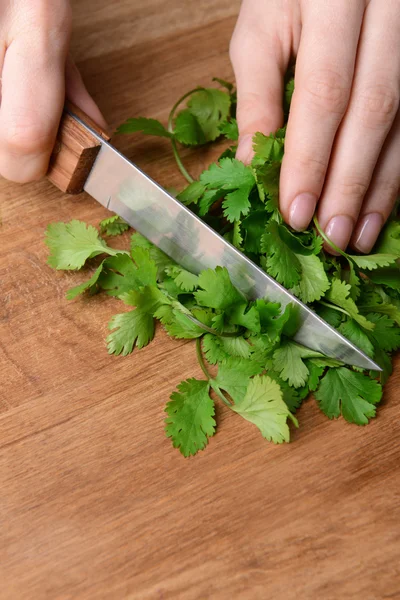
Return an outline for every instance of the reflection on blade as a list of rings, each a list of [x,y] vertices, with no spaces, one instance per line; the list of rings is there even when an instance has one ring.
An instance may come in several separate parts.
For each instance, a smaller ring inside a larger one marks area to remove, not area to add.
[[[173,259],[190,271],[196,273],[206,268],[214,268],[219,265],[226,267],[235,286],[251,299],[266,297],[270,300],[280,302],[283,307],[290,302],[297,306],[302,324],[295,337],[297,341],[328,356],[365,369],[381,370],[374,362],[252,262],[184,206],[148,177],[109,144],[100,139],[102,146],[93,168],[86,182],[85,190],[102,204],[122,217],[133,227],[157,246]]]

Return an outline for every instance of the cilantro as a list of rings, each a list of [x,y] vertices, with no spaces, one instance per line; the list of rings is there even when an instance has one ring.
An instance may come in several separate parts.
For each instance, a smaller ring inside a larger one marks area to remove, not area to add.
[[[224,121],[224,122],[220,124],[219,129],[220,133],[224,135],[227,139],[234,141],[237,141],[239,136],[238,127],[238,125],[236,119],[232,119],[229,121]]]
[[[350,286],[344,282],[337,279],[333,279],[330,289],[326,295],[326,297],[329,301],[343,309],[346,313],[356,321],[363,327],[368,330],[372,330],[374,328],[374,324],[368,321],[363,315],[359,314],[359,311],[354,301],[350,297]]]
[[[355,320],[349,319],[341,324],[339,330],[342,334],[342,335],[348,339],[355,345],[359,348],[366,354],[374,358],[374,348],[366,332]]]
[[[324,356],[319,353],[311,350],[293,342],[286,341],[273,353],[273,361],[274,369],[284,381],[288,381],[289,385],[297,388],[305,385],[309,374],[309,370],[303,359]]]
[[[212,88],[207,89],[201,89],[192,95],[188,103],[188,108],[192,115],[196,117],[204,134],[206,141],[214,141],[220,134],[219,126],[228,118],[231,101],[228,93]]]
[[[130,226],[126,221],[117,215],[112,216],[101,221],[99,225],[101,233],[106,235],[111,236],[119,235],[128,230]]]
[[[99,289],[99,279],[101,276],[103,271],[104,265],[106,261],[104,260],[99,266],[93,274],[91,278],[85,282],[79,285],[68,290],[65,297],[69,300],[73,299],[87,291],[88,291],[92,294],[96,293]]]
[[[216,427],[213,398],[257,426],[265,438],[277,443],[289,440],[288,419],[298,425],[292,414],[313,391],[321,409],[330,418],[342,415],[349,422],[365,424],[374,416],[385,384],[392,371],[392,353],[400,348],[400,224],[397,206],[383,230],[371,256],[342,253],[336,258],[324,253],[323,244],[327,239],[315,218],[313,226],[301,233],[295,232],[284,222],[279,210],[279,179],[284,150],[287,119],[294,84],[292,69],[285,81],[284,106],[284,126],[272,135],[257,133],[253,138],[254,156],[250,166],[235,160],[236,144],[223,151],[219,159],[194,180],[186,170],[179,152],[180,146],[200,146],[224,136],[236,143],[238,136],[236,113],[236,93],[231,83],[215,79],[225,90],[198,88],[189,92],[176,102],[169,116],[167,126],[154,119],[129,119],[117,130],[121,133],[141,132],[169,139],[178,168],[190,184],[179,193],[171,189],[172,194],[254,262],[301,299],[382,367],[382,371],[367,374],[298,344],[292,339],[301,324],[298,303],[283,306],[264,297],[249,302],[233,285],[227,269],[219,267],[192,274],[138,233],[132,233],[130,251],[111,249],[100,235],[119,235],[130,226],[116,214],[100,222],[100,233],[90,225],[77,221],[48,225],[46,242],[50,250],[49,264],[57,269],[77,270],[96,257],[89,279],[67,291],[67,298],[102,293],[112,296],[132,308],[111,318],[107,343],[109,353],[125,355],[148,344],[154,336],[156,319],[171,338],[196,340],[196,354],[205,380],[190,379],[180,383],[167,404],[166,434],[185,457],[193,455],[206,446]],[[194,235],[187,253],[196,252],[198,239]]]
[[[110,354],[121,354],[125,356],[130,353],[136,344],[139,349],[146,345],[153,339],[155,330],[153,317],[144,310],[136,309],[125,313],[114,315],[109,324],[109,329],[114,331],[107,337],[108,350]]]
[[[268,273],[287,288],[292,288],[299,284],[301,277],[302,267],[298,257],[289,247],[282,238],[281,233],[282,226],[278,225],[275,221],[270,221],[266,228],[266,230],[261,239],[261,251],[267,254],[266,265]]]
[[[386,254],[380,253],[382,254],[367,255],[361,256],[348,256],[360,269],[373,270],[382,267],[386,267],[395,263],[398,257],[396,255]]]
[[[199,145],[203,144],[207,141],[205,135],[197,118],[191,113],[189,109],[185,109],[178,114],[175,121],[174,135],[177,140],[183,144],[188,145]]]
[[[341,367],[341,368],[328,370],[328,371],[322,380],[319,388],[315,394],[321,409],[329,418],[337,418],[342,414],[345,419],[351,423],[355,423],[359,425],[364,425],[368,423],[368,419],[375,417],[376,411],[376,404],[381,400],[382,394],[382,389],[380,384],[359,373],[353,372],[349,368]]]
[[[323,265],[318,257],[314,254],[306,255],[298,254],[296,255],[301,267],[301,277],[298,285],[293,288],[293,293],[298,296],[303,302],[308,303],[318,300],[323,296],[330,286],[329,281],[324,269]]]
[[[141,117],[137,118],[131,118],[126,121],[121,125],[118,128],[116,132],[118,134],[129,134],[137,132],[141,132],[147,135],[170,138],[172,134],[158,121],[154,119],[148,118]]]
[[[249,380],[253,376],[261,373],[262,369],[258,364],[251,360],[231,357],[221,362],[219,366],[217,377],[213,380],[216,385],[227,392],[235,403],[240,402],[244,397],[249,384]]]
[[[150,256],[150,252],[145,248],[138,247],[133,250],[132,254],[135,259],[135,264],[127,254],[119,254],[111,258],[106,260],[106,271],[101,280],[101,286],[108,291],[109,295],[119,296],[131,290],[138,290],[142,287],[149,286],[155,286],[157,282],[157,269],[156,265]]]
[[[194,379],[190,379],[181,383],[178,387],[178,392],[174,392],[171,396],[165,410],[168,416],[166,420],[166,433],[168,437],[172,438],[173,446],[178,449],[185,457],[196,454],[200,450],[204,449],[208,442],[208,438],[214,436],[216,424],[214,417],[215,411],[213,402],[209,395],[209,390],[210,386],[208,382]]]
[[[375,247],[377,253],[385,253],[395,255],[400,259],[400,222],[396,220],[391,220],[383,229]]]
[[[210,269],[201,272],[198,279],[199,290],[194,295],[198,303],[203,306],[224,310],[238,303],[243,303],[243,297],[232,284],[227,269],[222,267],[218,267],[214,270]]]
[[[243,417],[257,426],[264,438],[275,443],[289,442],[290,434],[287,422],[288,417],[297,425],[297,422],[289,410],[283,399],[281,390],[278,384],[267,376],[262,376],[258,375],[251,380],[249,384],[244,398],[236,402],[232,409]]]
[[[68,223],[56,223],[48,225],[46,232],[46,243],[50,250],[50,255],[48,259],[48,264],[55,269],[64,270],[77,270],[81,268],[88,259],[103,254],[115,255],[125,251],[110,249],[105,242],[101,239],[97,230],[92,226],[77,220],[73,220]]]
[[[250,206],[249,195],[255,183],[254,176],[250,168],[236,159],[225,158],[220,161],[219,165],[212,165],[208,170],[203,172],[200,178],[200,182],[206,187],[209,192],[212,190],[218,190],[220,194],[225,196],[223,203],[224,215],[232,222],[238,219],[249,212]]]

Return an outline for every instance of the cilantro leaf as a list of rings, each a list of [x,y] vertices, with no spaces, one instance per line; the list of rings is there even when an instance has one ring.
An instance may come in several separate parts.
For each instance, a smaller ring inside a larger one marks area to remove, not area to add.
[[[119,296],[132,290],[138,290],[142,287],[149,286],[155,286],[157,282],[157,268],[155,262],[151,259],[149,250],[141,247],[135,247],[132,252],[135,262],[126,254],[120,254],[107,260],[106,265],[107,268],[101,281],[101,285],[103,289],[107,290],[109,295],[115,296]]]
[[[198,121],[205,137],[206,141],[214,141],[220,134],[219,126],[226,120],[229,115],[231,100],[229,94],[220,90],[213,88],[207,88],[200,90],[192,95],[188,103],[188,108]]]
[[[218,164],[212,164],[208,170],[203,172],[200,177],[200,181],[209,191],[214,190],[219,190],[228,194],[222,193],[225,197],[223,204],[224,214],[231,222],[240,219],[241,215],[245,215],[249,212],[250,206],[249,196],[251,191],[255,184],[254,176],[250,168],[236,159],[224,158]]]
[[[386,225],[382,231],[377,243],[375,247],[376,252],[388,254],[395,255],[400,259],[400,221],[390,220]]]
[[[395,322],[388,317],[384,315],[371,313],[367,315],[368,320],[374,323],[375,327],[369,334],[370,337],[379,348],[385,351],[390,352],[394,351],[400,348],[400,328],[396,326]]]
[[[266,135],[260,132],[255,133],[253,137],[253,149],[255,154],[253,160],[253,166],[264,165],[266,161],[277,162],[281,162],[284,154],[284,137],[282,136],[283,130],[278,130],[277,134]]]
[[[196,454],[200,450],[204,449],[208,442],[208,438],[213,436],[215,432],[216,424],[214,417],[215,411],[213,402],[209,395],[209,390],[210,386],[208,382],[194,379],[189,379],[178,384],[178,391],[172,393],[170,400],[167,404],[165,410],[168,416],[165,421],[166,425],[166,435],[171,438],[174,447],[179,449],[185,457]]]
[[[179,142],[185,145],[199,145],[204,144],[207,140],[205,135],[198,120],[189,109],[185,109],[178,114],[175,121],[174,136]]]
[[[242,222],[242,227],[244,231],[244,248],[247,253],[261,254],[261,238],[265,230],[265,227],[269,219],[268,213],[263,209],[261,210],[257,210],[251,211],[248,215]]]
[[[304,303],[310,303],[320,299],[330,287],[329,281],[324,269],[323,264],[319,258],[315,254],[305,255],[297,254],[296,256],[301,266],[301,278],[299,284],[292,289],[292,293],[298,296]]]
[[[329,418],[338,418],[341,414],[348,422],[360,425],[364,425],[368,423],[368,419],[375,417],[376,411],[375,405],[381,400],[382,394],[382,389],[379,383],[360,373],[356,373],[345,367],[328,370],[326,374],[321,381],[320,386],[315,395],[321,409]]]
[[[303,360],[307,358],[322,357],[323,355],[318,352],[313,351],[298,344],[290,341],[286,341],[273,353],[273,363],[274,369],[284,381],[288,381],[289,385],[297,388],[305,385],[309,376],[309,370]]]
[[[260,332],[260,316],[258,311],[255,305],[250,306],[249,307],[247,301],[242,304],[236,304],[229,312],[229,320],[231,324],[243,326],[250,331],[257,333]]]
[[[339,330],[342,334],[342,335],[348,339],[366,354],[373,358],[374,356],[374,348],[367,334],[357,322],[351,319],[349,319],[341,324]]]
[[[144,310],[137,308],[129,312],[114,315],[110,321],[109,326],[109,330],[115,330],[107,337],[108,353],[117,355],[121,354],[125,356],[132,352],[134,346],[141,348],[145,346],[153,339],[155,330],[154,319],[151,314]]]
[[[261,239],[261,249],[267,255],[266,262],[266,268],[268,273],[288,289],[295,287],[300,282],[302,266],[297,255],[293,252],[283,240],[280,234],[280,230],[281,226],[274,221],[270,221]]]
[[[396,255],[388,254],[372,254],[370,255],[349,255],[349,257],[360,269],[369,270],[373,270],[382,267],[386,267],[391,265],[395,263],[398,257]]]
[[[206,333],[202,339],[202,348],[207,360],[211,364],[215,364],[229,357],[229,355],[223,348],[220,342],[220,338],[212,334]]]
[[[243,297],[231,282],[227,268],[217,266],[215,270],[209,269],[201,272],[198,277],[198,281],[199,289],[194,294],[196,301],[202,306],[218,309],[225,310],[235,304],[239,303],[243,303]]]
[[[192,292],[198,285],[198,276],[193,274],[182,267],[177,265],[175,266],[167,267],[166,271],[174,280],[176,284],[182,291],[187,292]]]
[[[86,281],[79,285],[69,289],[66,294],[66,298],[69,300],[75,299],[79,295],[83,294],[84,292],[88,291],[92,294],[96,293],[101,286],[99,284],[99,279],[103,273],[104,265],[107,260],[103,260],[90,279]]]
[[[180,339],[194,339],[204,335],[204,329],[197,324],[185,314],[169,305],[161,305],[154,314],[155,317],[160,320],[168,334],[173,337]]]
[[[238,127],[238,125],[236,119],[230,119],[232,120],[222,122],[219,127],[219,129],[220,133],[224,135],[228,140],[237,141],[239,136]]]
[[[372,304],[365,307],[361,305],[360,309],[364,312],[378,313],[380,314],[387,315],[391,319],[396,322],[399,327],[400,325],[400,308],[394,304],[388,303],[381,303],[373,305]],[[371,326],[371,331],[373,328]]]
[[[392,289],[400,291],[400,264],[399,266],[395,266],[383,268],[379,268],[372,272],[368,274],[368,278],[376,284],[384,285]]]
[[[163,303],[168,305],[169,301],[157,287],[153,286],[142,287],[140,291],[133,290],[120,296],[121,300],[131,306],[137,306],[132,311],[115,315],[110,321],[109,328],[112,332],[107,338],[108,350],[110,354],[121,354],[125,356],[131,352],[135,345],[140,348],[146,345],[153,339],[155,331],[154,319],[153,316]]]
[[[131,118],[127,120],[117,128],[116,134],[130,134],[136,132],[141,132],[146,135],[151,135],[153,136],[170,138],[172,135],[159,121],[151,118],[137,117],[139,118]]]
[[[288,408],[291,413],[295,413],[300,406],[303,400],[303,396],[299,394],[300,389],[295,389],[286,382],[281,379],[278,374],[270,370],[268,373],[268,377],[273,380],[277,382],[282,392],[283,399]]]
[[[256,375],[249,383],[245,396],[240,400],[236,402],[232,409],[244,418],[257,426],[264,438],[275,443],[289,442],[290,438],[290,434],[286,419],[291,418],[297,425],[297,422],[290,412],[282,397],[282,392],[278,384],[267,376]]]
[[[364,316],[360,314],[356,304],[350,297],[350,286],[344,282],[336,278],[334,278],[332,282],[331,287],[327,292],[326,297],[329,301],[345,310],[349,316],[359,323],[364,329],[371,330],[374,328],[374,324],[368,321]]]
[[[231,357],[226,360],[222,361],[219,366],[217,377],[213,380],[216,385],[227,392],[235,403],[241,401],[244,397],[251,377],[261,373],[262,369],[260,365],[251,360]]]
[[[176,265],[176,263],[161,250],[154,245],[150,242],[143,236],[136,232],[131,236],[131,254],[134,259],[137,248],[143,248],[148,250],[151,259],[155,264],[157,268],[157,280],[161,280],[163,277],[166,268],[170,266]]]
[[[110,236],[114,236],[119,235],[128,230],[130,226],[126,221],[117,215],[112,216],[101,221],[99,225],[101,233]]]
[[[50,250],[50,254],[48,260],[48,264],[52,267],[58,270],[78,270],[84,265],[87,259],[91,258],[104,253],[112,256],[125,251],[109,248],[104,241],[100,237],[96,228],[83,222],[77,220],[73,220],[68,223],[59,222],[48,225],[46,232],[46,237],[45,241]]]
[[[223,336],[218,338],[221,347],[228,355],[233,356],[240,357],[246,359],[250,358],[252,351],[251,347],[247,341],[243,336],[233,337],[225,337]]]

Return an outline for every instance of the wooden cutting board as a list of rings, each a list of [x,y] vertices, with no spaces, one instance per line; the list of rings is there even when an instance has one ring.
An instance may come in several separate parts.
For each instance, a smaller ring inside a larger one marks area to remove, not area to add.
[[[121,309],[117,301],[103,297],[66,302],[65,291],[85,278],[84,274],[55,273],[46,264],[47,252],[42,239],[48,222],[77,218],[97,225],[107,212],[88,196],[67,197],[45,182],[21,186],[0,182],[0,599],[23,600],[95,598],[178,599],[371,600],[400,597],[400,446],[399,371],[390,380],[376,420],[364,428],[326,419],[312,400],[299,411],[300,429],[293,432],[291,445],[275,446],[264,441],[255,428],[221,407],[217,407],[218,432],[204,452],[186,461],[163,435],[163,409],[170,392],[184,377],[201,376],[192,342],[172,341],[160,330],[150,346],[125,358],[108,356],[104,341],[110,316]],[[73,52],[90,90],[113,128],[127,117],[140,115],[165,119],[172,104],[182,93],[197,85],[207,85],[213,76],[232,78],[227,48],[240,3],[236,0],[146,1],[121,0],[111,4],[103,0],[75,0]],[[138,136],[115,138],[116,145],[164,186],[183,186],[167,142]],[[216,155],[208,149],[199,155],[187,154],[188,168],[198,174]]]

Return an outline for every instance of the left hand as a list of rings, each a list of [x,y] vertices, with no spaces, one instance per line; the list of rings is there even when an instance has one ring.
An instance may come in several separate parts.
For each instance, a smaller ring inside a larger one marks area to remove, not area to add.
[[[321,226],[333,242],[343,250],[350,244],[360,252],[369,253],[393,207],[400,187],[400,119],[398,110],[400,90],[400,0],[244,0],[231,44],[230,53],[236,77],[238,94],[237,116],[240,136],[237,158],[249,163],[252,153],[251,137],[257,131],[269,134],[282,126],[283,78],[292,56],[297,56],[294,92],[287,129],[280,187],[280,207],[284,218],[296,231],[307,228],[316,209]]]

